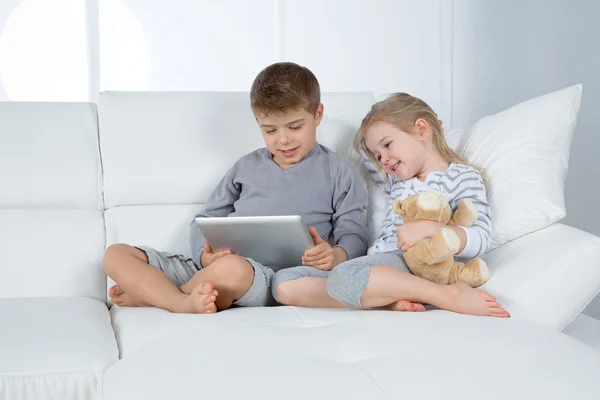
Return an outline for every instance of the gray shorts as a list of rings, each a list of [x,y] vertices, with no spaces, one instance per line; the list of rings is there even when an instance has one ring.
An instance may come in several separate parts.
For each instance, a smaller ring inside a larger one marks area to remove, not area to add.
[[[179,287],[188,282],[201,268],[191,258],[180,255],[162,251],[158,251],[150,247],[144,246],[137,246],[135,247],[145,252],[148,258],[148,263],[162,271],[171,281],[174,284]],[[233,303],[236,306],[243,306],[247,307],[277,305],[271,293],[271,287],[275,273],[271,268],[264,266],[250,258],[246,258],[253,268],[255,273],[253,283],[249,290],[239,299]]]
[[[302,266],[284,269],[277,272],[275,276],[272,289],[274,298],[277,299],[276,295],[277,287],[283,282],[304,277],[318,277],[327,278],[326,286],[329,296],[348,306],[355,307],[362,307],[360,300],[368,281],[370,273],[370,268],[374,266],[389,266],[402,271],[410,273],[400,250],[392,252],[368,255],[346,261],[338,265],[332,271],[323,271],[312,267]]]
[[[406,265],[400,249],[396,251],[387,253],[378,253],[356,258],[342,263],[336,266],[331,272],[327,280],[327,291],[330,296],[348,306],[357,307],[362,307],[360,300],[368,282],[370,274],[371,267],[376,266],[388,266],[404,272],[411,273]]]

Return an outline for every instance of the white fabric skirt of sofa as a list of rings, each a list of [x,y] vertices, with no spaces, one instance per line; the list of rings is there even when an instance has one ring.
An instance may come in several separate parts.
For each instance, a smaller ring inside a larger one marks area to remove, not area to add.
[[[0,343],[9,345],[0,346],[0,399],[12,400],[27,399],[93,400],[102,400],[102,379],[106,368],[118,360],[118,350],[106,304],[96,299],[79,297],[80,298],[42,298],[0,299]]]

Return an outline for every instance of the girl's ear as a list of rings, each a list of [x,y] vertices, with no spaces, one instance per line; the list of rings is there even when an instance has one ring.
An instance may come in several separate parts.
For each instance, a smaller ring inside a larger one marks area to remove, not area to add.
[[[429,125],[427,121],[422,118],[420,118],[415,121],[415,128],[418,135],[419,139],[423,140],[428,138],[431,134],[431,130]]]

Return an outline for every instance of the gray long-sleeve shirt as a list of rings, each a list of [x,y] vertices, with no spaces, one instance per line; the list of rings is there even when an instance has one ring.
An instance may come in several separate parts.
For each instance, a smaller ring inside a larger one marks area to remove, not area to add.
[[[195,216],[190,225],[190,243],[194,262],[200,263],[200,258],[204,250],[203,246],[206,241],[194,219],[198,217],[299,215],[307,227],[314,226],[322,238],[333,245],[341,247],[350,259],[366,254],[367,244],[366,212],[367,204],[367,193],[358,175],[351,165],[337,154],[318,143],[300,163],[283,170],[272,160],[270,152],[264,147],[240,158],[226,174],[206,202],[202,211]]]

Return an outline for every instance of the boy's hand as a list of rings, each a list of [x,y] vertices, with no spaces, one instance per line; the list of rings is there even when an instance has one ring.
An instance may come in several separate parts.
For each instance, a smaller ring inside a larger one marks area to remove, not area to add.
[[[432,221],[419,220],[421,221],[413,221],[400,225],[397,231],[397,246],[404,252],[406,251],[424,239],[433,237],[437,232],[443,228],[442,224]]]
[[[216,259],[220,258],[226,255],[232,254],[232,252],[229,248],[220,252],[214,253],[210,245],[206,241],[204,244],[204,251],[201,257],[200,261],[203,268],[208,266],[213,263]]]
[[[309,232],[313,240],[315,245],[306,251],[302,257],[303,265],[310,266],[322,270],[332,270],[340,261],[338,260],[339,256],[336,252],[336,249],[333,248],[320,237],[315,227],[309,227]]]

